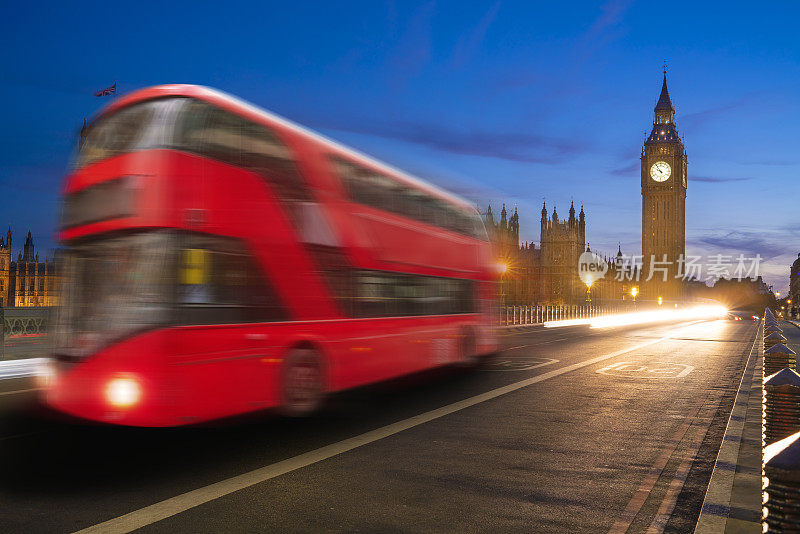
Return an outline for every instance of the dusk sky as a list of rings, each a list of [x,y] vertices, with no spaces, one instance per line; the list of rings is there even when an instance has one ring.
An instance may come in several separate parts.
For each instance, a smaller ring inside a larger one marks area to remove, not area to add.
[[[626,254],[641,254],[641,204],[639,156],[661,86],[663,61],[667,60],[669,89],[688,154],[687,253],[762,255],[762,273],[775,290],[786,292],[790,265],[800,250],[798,125],[800,121],[800,4],[793,2],[762,3],[740,2],[503,2],[216,2],[206,9],[196,2],[112,3],[16,3],[7,6],[0,21],[0,96],[4,126],[0,146],[0,227],[14,226],[16,251],[31,228],[41,254],[53,246],[57,194],[84,116],[89,118],[110,100],[92,95],[117,80],[120,93],[163,83],[195,83],[219,88],[300,123],[479,203],[482,210],[489,201],[519,209],[522,239],[537,242],[542,198],[566,218],[571,198],[587,212],[587,238],[594,250],[616,254],[618,241]]]

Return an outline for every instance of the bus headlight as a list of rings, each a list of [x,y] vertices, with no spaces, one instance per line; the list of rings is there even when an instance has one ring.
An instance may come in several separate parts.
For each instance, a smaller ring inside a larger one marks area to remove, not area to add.
[[[123,378],[116,378],[109,381],[106,387],[105,393],[107,402],[111,405],[118,408],[128,408],[138,403],[141,397],[141,386],[137,380],[129,377]]]
[[[37,388],[46,389],[54,386],[57,375],[57,369],[54,361],[48,358],[46,359],[42,359],[36,365],[34,373],[34,382]]]

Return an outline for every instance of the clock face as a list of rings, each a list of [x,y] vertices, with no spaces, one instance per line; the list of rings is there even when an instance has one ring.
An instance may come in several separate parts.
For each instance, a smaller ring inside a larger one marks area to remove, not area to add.
[[[667,162],[663,161],[658,161],[651,166],[650,173],[652,179],[658,182],[663,182],[667,180],[671,174],[671,167]]]

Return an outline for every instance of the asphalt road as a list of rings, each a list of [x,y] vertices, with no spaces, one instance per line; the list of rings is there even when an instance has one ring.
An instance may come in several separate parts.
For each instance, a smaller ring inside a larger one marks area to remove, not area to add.
[[[694,525],[755,331],[755,322],[722,320],[599,330],[577,327],[554,329],[528,327],[504,331],[504,351],[475,371],[443,370],[337,395],[323,413],[304,420],[289,420],[263,413],[198,427],[154,430],[105,427],[64,420],[37,406],[27,378],[0,382],[0,532],[72,532],[99,524],[97,531],[124,531],[139,525],[142,532],[626,532],[686,532]]]

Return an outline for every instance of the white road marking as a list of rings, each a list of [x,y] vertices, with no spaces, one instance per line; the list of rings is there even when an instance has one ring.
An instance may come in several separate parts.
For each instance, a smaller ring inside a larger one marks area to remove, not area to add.
[[[645,342],[607,354],[595,357],[495,389],[385,426],[317,449],[312,451],[199,488],[78,531],[76,534],[100,533],[109,534],[123,534],[157,522],[235,492],[344,453],[412,428],[526,387],[602,361],[607,360],[670,339],[671,335]]]
[[[694,370],[694,366],[679,363],[663,362],[655,362],[653,364],[663,366],[659,367],[633,362],[617,362],[595,371],[596,373],[618,377],[641,378],[681,378],[686,376]]]
[[[29,389],[17,390],[5,392],[0,392],[0,396],[27,393],[37,391],[41,388],[31,388]]]
[[[539,358],[513,358],[509,359],[501,359],[490,362],[491,367],[482,369],[483,371],[498,372],[518,372],[531,370],[540,367],[556,363],[560,360],[555,359]]]

